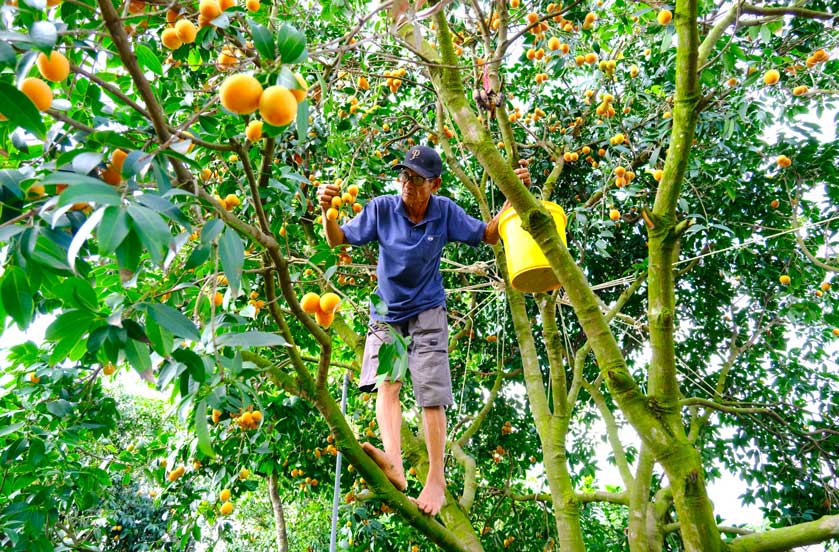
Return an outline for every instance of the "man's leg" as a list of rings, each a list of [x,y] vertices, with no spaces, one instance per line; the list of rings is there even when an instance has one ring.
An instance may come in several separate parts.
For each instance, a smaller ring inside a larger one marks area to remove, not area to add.
[[[423,420],[424,432],[429,460],[429,470],[424,487],[418,498],[414,500],[421,511],[433,516],[439,513],[445,500],[446,485],[444,471],[444,455],[446,440],[446,416],[444,407],[423,407]]]
[[[401,382],[383,382],[378,389],[376,408],[377,419],[384,451],[366,442],[362,444],[363,450],[377,463],[397,489],[405,490],[407,486],[401,454],[401,433],[402,413],[399,395],[401,387]],[[445,422],[443,431],[445,432]]]

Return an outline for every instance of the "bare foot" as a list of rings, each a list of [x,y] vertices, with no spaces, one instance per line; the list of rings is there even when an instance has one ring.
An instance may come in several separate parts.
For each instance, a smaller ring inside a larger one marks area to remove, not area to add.
[[[383,451],[369,443],[364,442],[361,447],[365,452],[382,470],[391,482],[398,490],[403,491],[407,490],[407,484],[402,463],[401,458],[395,461]]]
[[[433,517],[439,513],[445,501],[445,482],[439,481],[432,481],[428,480],[421,493],[416,499],[410,499],[415,503],[421,511]]]

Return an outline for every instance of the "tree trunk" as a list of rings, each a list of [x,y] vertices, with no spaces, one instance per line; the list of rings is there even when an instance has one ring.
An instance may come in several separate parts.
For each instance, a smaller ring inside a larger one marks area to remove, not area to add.
[[[271,473],[268,478],[268,483],[269,495],[272,506],[274,516],[277,546],[279,552],[288,552],[288,539],[284,514],[283,507],[277,486],[277,477],[275,473]]]

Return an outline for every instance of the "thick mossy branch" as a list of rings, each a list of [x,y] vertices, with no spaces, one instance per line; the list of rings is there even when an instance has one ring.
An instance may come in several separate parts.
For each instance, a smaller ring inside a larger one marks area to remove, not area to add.
[[[735,539],[724,548],[730,552],[779,552],[832,540],[839,539],[839,515],[828,515],[814,521],[803,523],[797,525],[739,537]]]

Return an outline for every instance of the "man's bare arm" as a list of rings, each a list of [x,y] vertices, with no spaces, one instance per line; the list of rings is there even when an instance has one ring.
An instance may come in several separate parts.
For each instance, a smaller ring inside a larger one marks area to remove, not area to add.
[[[499,212],[489,221],[484,232],[483,241],[488,244],[493,245],[497,243],[500,238],[498,226],[500,217],[504,211],[511,207],[509,200],[506,200]],[[526,166],[515,169],[515,172],[524,185],[529,187],[531,183],[531,179],[530,174]]]

